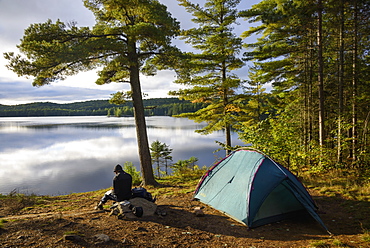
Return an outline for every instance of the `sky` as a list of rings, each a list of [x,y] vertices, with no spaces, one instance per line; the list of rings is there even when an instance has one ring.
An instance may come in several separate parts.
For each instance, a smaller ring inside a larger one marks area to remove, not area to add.
[[[25,29],[34,23],[42,23],[50,19],[54,22],[59,19],[65,23],[73,21],[79,26],[87,26],[92,27],[95,22],[92,12],[83,6],[83,0],[0,0],[0,104],[7,105],[21,104],[35,102],[46,102],[65,103],[92,100],[109,99],[113,93],[123,90],[129,90],[129,84],[117,83],[113,83],[105,85],[96,85],[95,81],[97,78],[96,71],[81,72],[74,76],[70,76],[64,80],[40,87],[32,87],[32,78],[19,77],[13,72],[6,68],[8,61],[4,59],[3,52],[11,52],[20,53],[16,47],[19,44]],[[172,82],[177,78],[174,72],[167,70],[165,71],[160,71],[154,76],[149,77],[143,76],[140,77],[143,93],[147,94],[147,98],[170,97],[167,93],[171,90],[176,90],[181,87]],[[163,4],[167,6],[168,10],[181,24],[181,28],[186,29],[190,28],[195,25],[191,20],[192,16],[175,0],[158,0]],[[247,9],[254,4],[258,3],[260,0],[242,0],[238,7],[241,9]],[[239,34],[248,29],[247,23],[241,20],[242,25],[237,26],[234,33]],[[180,41],[175,41],[175,44],[181,49],[189,49],[186,45]],[[192,3],[199,3],[203,6],[204,0],[193,0]],[[247,70],[241,74],[247,74]]]

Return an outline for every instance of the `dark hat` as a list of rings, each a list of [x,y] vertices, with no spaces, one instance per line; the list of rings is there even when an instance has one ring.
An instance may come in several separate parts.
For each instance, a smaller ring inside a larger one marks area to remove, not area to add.
[[[114,172],[123,171],[122,166],[118,164],[114,167]]]

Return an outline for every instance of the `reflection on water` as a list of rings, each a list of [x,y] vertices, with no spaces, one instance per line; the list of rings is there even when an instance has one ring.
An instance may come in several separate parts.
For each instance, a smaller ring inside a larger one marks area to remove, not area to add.
[[[115,164],[130,161],[139,169],[139,162],[134,121],[132,117],[118,118],[100,117],[38,117],[16,118],[0,118],[0,194],[6,194],[15,189],[23,192],[54,195],[75,192],[82,192],[110,187],[113,175],[112,170]],[[147,117],[149,143],[158,140],[167,144],[173,149],[172,155],[174,162],[195,156],[199,159],[198,164],[202,166],[210,166],[219,158],[224,156],[224,152],[212,153],[220,147],[213,141],[224,141],[224,134],[220,132],[205,136],[195,133],[194,130],[204,126],[190,120],[168,117]],[[233,140],[238,139],[235,134]]]

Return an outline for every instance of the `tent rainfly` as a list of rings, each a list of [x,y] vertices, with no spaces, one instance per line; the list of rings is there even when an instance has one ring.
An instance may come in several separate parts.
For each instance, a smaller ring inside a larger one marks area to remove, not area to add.
[[[317,213],[318,208],[310,195],[298,179],[288,170],[265,155],[254,150],[237,150],[213,166],[201,179],[195,191],[194,198],[226,214],[236,220],[252,228],[296,216],[298,214],[307,212],[330,233]]]

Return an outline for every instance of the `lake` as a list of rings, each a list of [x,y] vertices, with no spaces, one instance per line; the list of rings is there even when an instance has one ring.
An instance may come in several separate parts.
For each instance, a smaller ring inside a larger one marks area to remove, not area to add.
[[[118,163],[122,165],[126,162],[131,162],[139,169],[140,165],[139,161],[134,118],[130,117],[117,118],[111,117],[97,116],[66,117],[0,117],[0,194],[7,194],[14,190],[24,193],[33,193],[43,195],[57,195],[96,190],[111,187],[113,175],[112,169]],[[215,142],[216,140],[224,143],[224,133],[220,131],[209,135],[201,135],[193,131],[206,125],[197,123],[187,119],[170,117],[156,116],[146,118],[149,142],[149,146],[155,139],[167,144],[172,150],[173,162],[188,159],[193,156],[199,159],[197,163],[200,166],[210,166],[219,159],[225,156],[225,151],[214,153],[219,147]],[[234,145],[243,145],[237,138],[237,134],[233,134],[232,140]]]

